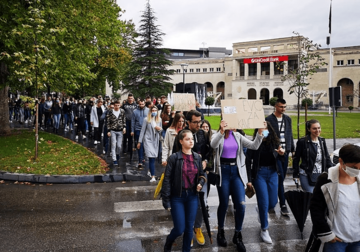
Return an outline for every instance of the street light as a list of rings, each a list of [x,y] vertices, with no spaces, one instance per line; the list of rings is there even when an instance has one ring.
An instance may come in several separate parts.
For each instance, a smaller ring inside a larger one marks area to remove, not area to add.
[[[188,64],[182,63],[181,65],[183,72],[183,93],[185,93],[185,71],[188,66]]]

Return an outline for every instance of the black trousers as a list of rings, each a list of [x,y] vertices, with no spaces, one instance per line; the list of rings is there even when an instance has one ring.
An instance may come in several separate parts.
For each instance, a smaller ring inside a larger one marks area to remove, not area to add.
[[[79,133],[80,130],[84,136],[86,134],[85,119],[84,117],[79,117],[81,118],[77,118],[75,121],[76,125],[77,123],[76,134],[80,134]]]
[[[99,127],[94,127],[94,140],[99,141],[101,141],[101,136],[104,122],[102,121],[99,122]]]

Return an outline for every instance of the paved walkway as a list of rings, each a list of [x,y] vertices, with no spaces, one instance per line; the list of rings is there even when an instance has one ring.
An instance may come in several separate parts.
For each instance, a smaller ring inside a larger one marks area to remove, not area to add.
[[[94,146],[94,140],[90,136],[83,140],[81,136],[77,142],[75,139],[75,131],[69,132],[65,132],[63,128],[60,125],[59,135],[69,139],[82,145],[92,151],[107,162],[110,169],[105,176],[82,176],[82,179],[77,176],[70,176],[66,177],[56,176],[52,176],[51,179],[47,177],[36,178],[35,181],[39,182],[62,183],[75,183],[98,182],[129,181],[146,181],[151,179],[147,176],[148,168],[148,161],[145,162],[145,166],[142,170],[137,168],[138,162],[138,157],[136,149],[131,156],[131,153],[121,154],[119,164],[118,166],[114,166],[110,155],[110,149],[107,154],[103,154],[103,144],[102,142]],[[347,143],[356,143],[360,142],[360,138],[345,138],[341,139],[336,139],[336,148],[339,148]],[[165,168],[160,165],[160,160],[159,158],[155,164],[155,175],[160,177]],[[11,123],[11,128],[26,128],[33,129],[33,124],[20,124],[17,122]],[[326,139],[327,146],[330,154],[334,151],[333,139]],[[18,177],[12,179],[33,182],[28,176]],[[0,173],[0,179],[7,179],[11,180],[12,178],[8,176],[7,177]],[[55,134],[50,128],[47,132]],[[296,145],[297,139],[296,138],[295,143]]]

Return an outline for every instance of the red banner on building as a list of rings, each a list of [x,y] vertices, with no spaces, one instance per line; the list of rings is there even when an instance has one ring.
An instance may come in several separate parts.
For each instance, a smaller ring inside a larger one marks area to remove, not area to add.
[[[244,64],[258,63],[262,63],[275,62],[288,61],[288,56],[271,56],[273,57],[268,57],[254,58],[250,58],[244,59]]]

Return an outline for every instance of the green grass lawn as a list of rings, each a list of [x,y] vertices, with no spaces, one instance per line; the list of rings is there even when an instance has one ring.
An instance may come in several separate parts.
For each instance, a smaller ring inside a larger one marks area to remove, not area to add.
[[[360,138],[360,114],[358,113],[338,112],[338,116],[336,118],[336,138]],[[325,138],[333,138],[333,116],[325,112],[317,112],[315,113],[311,112],[307,114],[317,114],[312,116],[308,116],[308,120],[313,119],[319,120],[322,128],[321,136]],[[209,121],[211,125],[212,129],[216,130],[219,128],[220,120],[220,116],[215,116],[205,116],[205,119]],[[300,120],[300,137],[305,136],[305,118],[304,113],[301,113]],[[293,133],[295,140],[297,137],[297,115],[291,115],[292,121],[292,125]],[[245,133],[248,135],[252,135],[254,131],[251,129],[244,129]]]
[[[0,136],[1,143],[0,148],[0,170],[4,170],[9,172],[38,174],[49,175],[71,175],[102,174],[108,171],[107,164],[92,152],[82,146],[62,137],[44,132],[39,132],[38,158],[35,161],[35,133],[31,131],[18,130],[14,130],[10,136]]]

